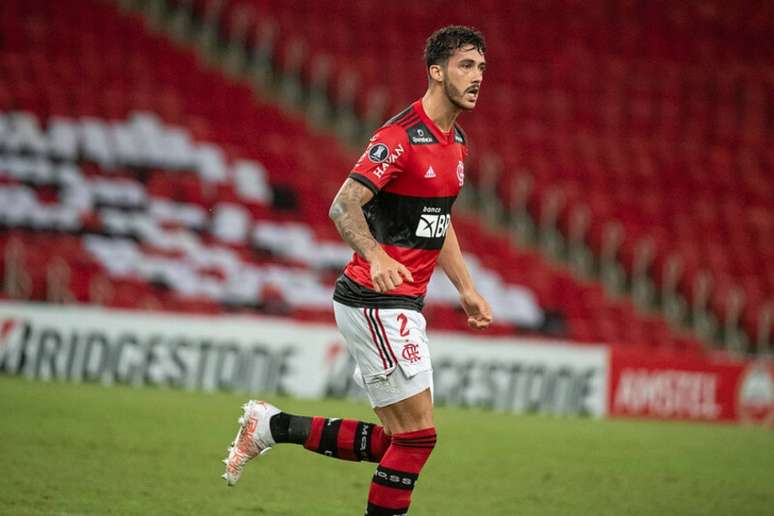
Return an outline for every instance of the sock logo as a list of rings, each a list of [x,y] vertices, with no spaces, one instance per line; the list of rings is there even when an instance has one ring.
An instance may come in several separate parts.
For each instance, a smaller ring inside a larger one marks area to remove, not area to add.
[[[395,474],[388,474],[382,471],[377,471],[376,475],[380,478],[387,480],[391,483],[396,484],[401,484],[405,486],[413,486],[413,480],[409,478],[400,476]]]
[[[417,474],[394,470],[379,465],[374,475],[373,481],[378,484],[389,487],[400,489],[412,490],[415,486],[418,476]]]
[[[361,457],[365,456],[368,450],[369,431],[369,427],[363,424],[360,435],[359,453]]]

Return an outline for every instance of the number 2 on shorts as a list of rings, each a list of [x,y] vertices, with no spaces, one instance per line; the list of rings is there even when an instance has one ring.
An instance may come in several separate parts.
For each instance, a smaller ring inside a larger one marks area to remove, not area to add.
[[[399,335],[402,337],[408,336],[409,332],[406,328],[408,321],[408,319],[406,315],[402,313],[401,313],[397,315],[397,319],[400,323],[400,328]]]

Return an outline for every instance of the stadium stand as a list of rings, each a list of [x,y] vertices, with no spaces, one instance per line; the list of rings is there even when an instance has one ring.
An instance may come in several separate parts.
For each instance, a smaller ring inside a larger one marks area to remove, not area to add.
[[[67,28],[59,37],[70,46],[49,64],[46,49],[52,42],[40,42],[38,48],[23,41],[18,49],[6,44],[3,55],[10,94],[7,107],[27,109],[52,116],[46,121],[27,111],[0,112],[0,197],[4,201],[0,213],[0,221],[25,243],[24,269],[32,272],[31,297],[44,300],[49,293],[47,272],[54,256],[80,267],[68,274],[75,300],[89,301],[88,277],[100,271],[112,280],[133,283],[133,288],[117,288],[113,304],[129,307],[146,299],[151,307],[216,311],[222,306],[261,306],[273,297],[275,310],[294,309],[295,316],[330,317],[330,285],[316,272],[341,268],[352,253],[341,241],[319,240],[308,221],[324,220],[325,200],[319,193],[291,203],[294,192],[309,190],[308,181],[298,181],[285,189],[275,173],[275,188],[270,187],[263,163],[249,160],[226,161],[227,150],[215,143],[197,143],[188,129],[163,124],[155,114],[134,111],[127,119],[107,118],[126,115],[133,105],[106,107],[114,97],[133,97],[141,105],[165,112],[155,99],[137,99],[148,75],[131,76],[132,70],[114,70],[95,59],[87,73],[57,86],[79,96],[74,103],[56,104],[46,90],[25,98],[30,89],[46,86],[46,67],[75,67],[99,37],[82,28],[83,23],[115,28],[128,37],[115,46],[99,45],[119,63],[135,51],[134,43],[148,55],[159,41],[144,40],[138,21],[121,23],[111,11],[86,5],[83,11],[26,5],[17,18],[40,22],[39,14],[58,17]],[[504,284],[496,272],[473,266],[506,328],[511,324],[539,330],[545,317],[529,288]],[[313,149],[329,143],[298,127],[287,130],[288,140],[300,140],[299,147]],[[442,282],[437,280],[428,302],[446,304],[456,302]],[[71,239],[60,235],[37,238],[28,231],[82,234],[82,250]],[[42,58],[41,77],[25,81],[28,65]],[[255,120],[264,121],[283,116],[268,108],[254,110]],[[337,163],[338,170],[346,170],[350,162],[341,151],[326,163]],[[277,127],[252,124],[242,129],[257,136]],[[189,92],[168,92],[166,101],[185,102],[184,95],[194,96]],[[117,92],[97,86],[113,73]],[[251,108],[254,103],[243,87],[241,101]],[[132,31],[139,29],[140,39],[125,47]],[[196,67],[178,70],[187,77],[196,76]],[[277,189],[286,199],[272,206]],[[159,292],[153,285],[165,286],[173,295]],[[310,167],[319,167],[310,157],[308,171],[320,175]],[[276,155],[296,154],[283,147]],[[73,111],[85,115],[75,118],[65,116]],[[230,94],[223,80],[221,94]],[[325,222],[316,226],[331,233]],[[303,165],[290,165],[295,170],[304,170]],[[271,163],[272,154],[260,158]]]
[[[224,34],[252,35],[244,26],[247,12],[260,34],[275,34],[271,47],[279,67],[312,78],[320,60],[332,60],[328,89],[334,98],[354,73],[360,86],[354,104],[364,118],[374,111],[391,113],[421,93],[423,79],[417,51],[424,37],[441,24],[474,21],[489,37],[487,85],[476,114],[465,123],[479,145],[478,160],[495,151],[501,164],[495,191],[506,206],[513,206],[514,181],[530,177],[529,211],[539,220],[549,194],[559,194],[558,225],[566,235],[574,216],[587,210],[591,213],[586,242],[597,256],[609,252],[629,277],[644,273],[663,294],[677,294],[692,304],[693,311],[678,298],[665,313],[676,322],[684,322],[705,307],[731,331],[739,318],[749,338],[763,340],[770,324],[774,273],[769,264],[774,253],[774,182],[770,179],[774,165],[774,42],[774,6],[769,2],[752,2],[743,9],[718,1],[678,3],[644,1],[616,3],[563,0],[536,3],[489,0],[476,2],[473,17],[468,3],[345,1],[332,5],[311,1],[289,3],[273,0],[194,1],[201,16],[218,17]],[[713,335],[713,326],[703,329],[696,319],[692,325],[707,338]],[[619,224],[623,231],[619,242],[611,234]],[[390,100],[377,105],[386,91]],[[267,47],[260,35],[258,48]]]
[[[319,241],[307,223],[252,218],[248,203],[267,204],[272,195],[261,164],[242,160],[226,168],[220,147],[209,144],[192,144],[187,130],[166,127],[149,114],[134,114],[128,123],[86,117],[77,121],[56,116],[43,132],[35,116],[21,112],[2,116],[4,127],[0,173],[9,183],[0,189],[0,220],[6,227],[71,233],[84,232],[82,246],[112,278],[136,277],[165,285],[181,297],[203,299],[225,305],[248,306],[260,304],[264,286],[277,290],[290,307],[329,311],[331,293],[311,271],[342,268],[352,253],[344,243]],[[499,315],[504,321],[535,329],[542,324],[543,314],[528,289],[504,284],[497,274],[473,264],[473,271],[492,300]],[[117,171],[117,167],[148,168],[187,179],[196,178],[193,195],[179,188],[174,177],[151,177],[141,181]],[[224,183],[234,188],[236,202],[223,202],[219,195],[208,200],[202,192]],[[438,281],[428,300],[451,304],[456,300],[453,292]],[[286,266],[250,267],[258,263],[248,248],[265,251]],[[77,158],[85,165],[95,165],[94,174],[84,175],[73,161]],[[52,253],[35,253],[48,258]]]
[[[139,17],[121,15],[113,4],[91,0],[68,2],[8,1],[0,15],[0,188],[2,188],[3,273],[17,278],[5,293],[30,298],[198,312],[258,310],[320,320],[331,317],[326,305],[334,270],[347,256],[326,216],[328,203],[355,157],[332,136],[315,131],[297,114],[286,111],[258,96],[245,83],[231,79],[199,62],[194,53],[178,48],[167,38],[148,33]],[[629,136],[618,126],[596,133],[594,124],[573,114],[583,106],[591,119],[599,115],[580,96],[583,91],[572,74],[552,78],[549,89],[541,62],[552,46],[545,36],[536,41],[547,48],[534,52],[532,66],[514,67],[529,84],[525,95],[511,95],[511,104],[500,104],[517,82],[507,82],[505,67],[494,67],[490,100],[464,122],[475,141],[481,141],[477,154],[482,160],[489,150],[498,150],[505,171],[527,166],[534,177],[531,210],[541,210],[541,193],[559,185],[571,202],[583,202],[592,206],[590,240],[601,246],[601,222],[620,206],[606,195],[612,169],[599,165],[594,176],[581,175],[575,143],[590,141],[604,163]],[[516,248],[469,216],[454,219],[466,248],[476,251],[473,265],[483,289],[495,300],[500,332],[533,331],[561,335],[580,341],[694,351],[700,347],[696,339],[674,331],[662,316],[642,316],[629,298],[611,299],[598,281],[579,280],[569,269],[549,263],[538,251]],[[417,12],[403,32],[395,33],[402,18],[391,6],[379,23],[372,19],[366,27],[391,32],[367,38],[370,46],[352,45],[351,31],[336,30],[334,15],[324,32],[309,21],[317,11],[314,2],[294,12],[277,2],[258,5],[276,19],[278,67],[288,65],[286,46],[302,33],[309,38],[305,47],[334,57],[335,79],[355,67],[366,86],[387,87],[391,99],[383,114],[420,94],[424,80],[413,53],[422,41],[413,37],[442,22]],[[462,322],[444,282],[436,281],[427,314],[435,326],[458,329]],[[510,53],[494,44],[490,60],[506,63],[529,54]],[[358,89],[357,110],[368,110],[373,87]],[[555,127],[548,121],[557,106],[566,106],[563,125]],[[667,223],[659,190],[647,197]],[[673,172],[663,178],[652,162],[649,177],[659,184],[672,181]],[[481,3],[485,19],[494,18],[498,2]],[[534,109],[521,125],[513,123],[516,109]],[[352,7],[365,24],[370,3]],[[635,233],[626,220],[625,256]],[[529,46],[534,29],[511,40]],[[505,28],[491,30],[490,41],[504,41]],[[625,181],[629,193],[646,191],[646,186]],[[499,109],[508,114],[496,123],[485,123]],[[648,235],[658,234],[644,218],[641,230]],[[571,53],[607,62],[590,51]],[[313,60],[305,60],[304,74],[312,73]],[[524,135],[541,132],[539,145]],[[559,223],[570,226],[568,206]],[[502,194],[510,192],[506,177],[501,180]],[[501,134],[490,128],[515,126]],[[576,36],[583,33],[583,24],[574,28]],[[195,3],[204,13],[208,2]],[[350,53],[363,52],[357,61]]]

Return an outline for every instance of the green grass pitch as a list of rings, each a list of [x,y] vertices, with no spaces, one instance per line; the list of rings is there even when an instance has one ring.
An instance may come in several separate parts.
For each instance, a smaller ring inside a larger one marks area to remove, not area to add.
[[[281,445],[248,466],[238,486],[229,489],[221,478],[225,448],[234,435],[243,395],[198,393],[169,390],[35,382],[0,375],[0,515],[14,515],[362,515],[373,465],[340,461],[316,455],[292,445]],[[755,428],[632,421],[604,421],[508,415],[469,409],[440,408],[435,411],[440,441],[421,477],[413,499],[412,516],[497,515],[774,515],[774,432]],[[309,401],[269,397],[286,411],[374,420],[368,406],[342,401]]]

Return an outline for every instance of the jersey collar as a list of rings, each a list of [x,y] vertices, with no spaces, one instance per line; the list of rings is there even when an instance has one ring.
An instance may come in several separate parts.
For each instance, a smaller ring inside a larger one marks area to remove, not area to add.
[[[422,104],[421,99],[414,102],[414,110],[416,111],[420,118],[431,131],[439,142],[443,143],[444,145],[454,143],[455,126],[453,125],[448,133],[442,131],[426,113]]]

